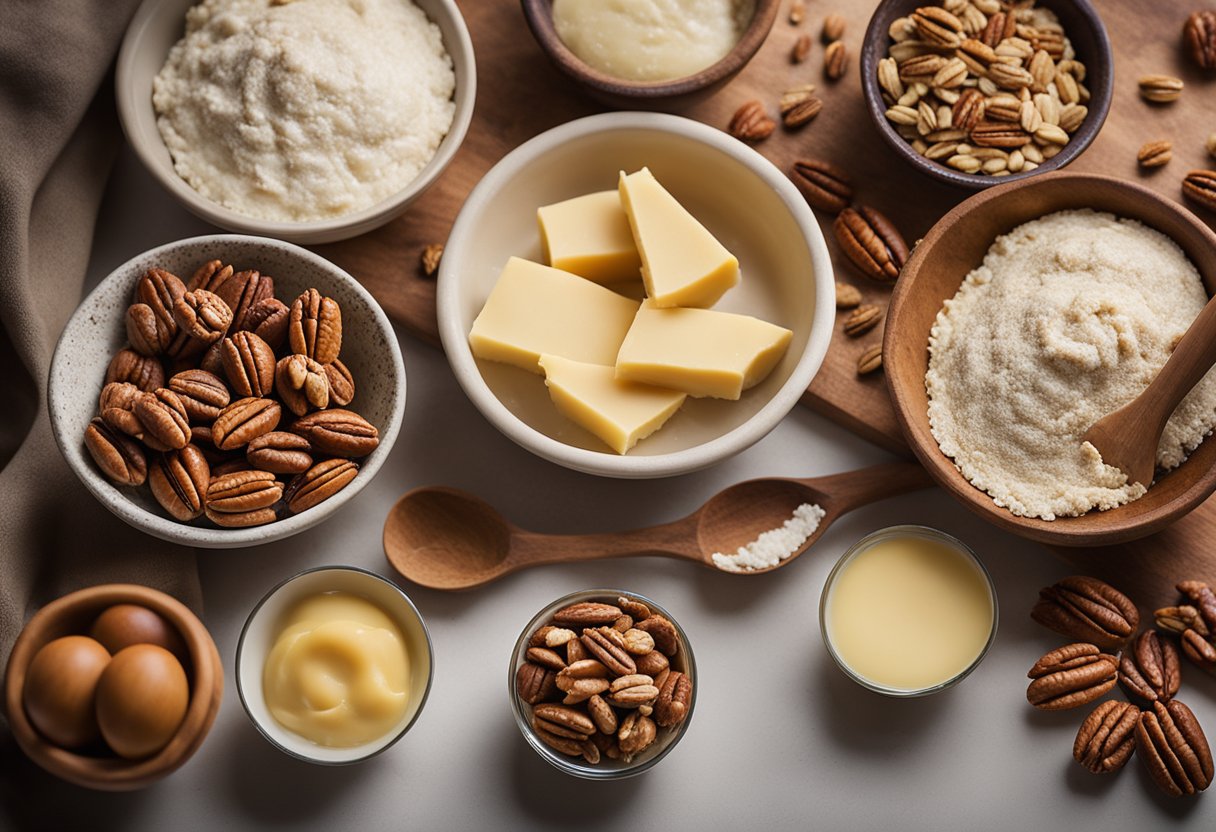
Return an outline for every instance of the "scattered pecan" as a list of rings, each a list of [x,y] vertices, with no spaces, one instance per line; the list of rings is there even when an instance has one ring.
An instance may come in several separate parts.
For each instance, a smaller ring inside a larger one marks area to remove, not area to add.
[[[844,209],[837,218],[833,226],[836,237],[843,251],[853,264],[866,276],[876,281],[890,283],[895,281],[908,256],[908,248],[903,238],[887,218],[876,210],[865,206]]]
[[[1137,163],[1144,168],[1154,168],[1166,165],[1172,159],[1172,142],[1165,140],[1149,141],[1142,145],[1137,154]]]
[[[866,348],[859,356],[857,362],[857,371],[858,375],[866,375],[880,370],[882,366],[882,343],[876,343]]]
[[[1101,647],[1120,647],[1136,630],[1139,623],[1139,614],[1134,603],[1125,595],[1109,585],[1094,578],[1082,576],[1071,576],[1039,591],[1040,599],[1031,610],[1031,618],[1040,624],[1070,638],[1088,641]]]
[[[1124,651],[1120,661],[1119,680],[1127,691],[1147,702],[1168,701],[1178,692],[1181,680],[1180,661],[1177,648],[1170,641],[1161,639],[1155,629],[1149,629],[1140,634],[1131,649]]]
[[[849,54],[843,41],[836,40],[828,44],[824,52],[824,75],[828,80],[836,81],[842,78],[847,73]]]
[[[853,190],[850,179],[845,172],[833,164],[820,159],[804,158],[794,163],[791,177],[810,205],[815,208],[834,213],[839,213],[849,206],[853,197]]]
[[[1099,704],[1081,725],[1074,743],[1073,752],[1074,759],[1089,771],[1096,774],[1112,773],[1121,769],[1134,752],[1136,743],[1136,730],[1140,717],[1140,709],[1127,702],[1109,700]]]
[[[1216,11],[1202,10],[1191,14],[1184,25],[1183,38],[1193,62],[1199,67],[1206,70],[1216,69]]]
[[[1068,709],[1092,702],[1115,686],[1117,678],[1117,662],[1114,656],[1102,653],[1096,645],[1085,643],[1076,643],[1048,652],[1029,671],[1028,676],[1032,681],[1027,690],[1027,700],[1037,708],[1048,710]]]
[[[728,132],[737,139],[748,142],[759,142],[771,135],[776,126],[775,121],[765,112],[764,105],[758,100],[753,99],[746,102],[739,107],[731,119],[728,126]]]
[[[1144,711],[1137,726],[1136,739],[1137,750],[1154,781],[1169,796],[1193,795],[1206,789],[1213,779],[1213,760],[1207,739],[1192,711],[1183,703],[1175,699],[1167,703],[1154,702],[1151,710]]]
[[[859,337],[874,328],[881,321],[883,313],[881,308],[872,304],[868,304],[857,307],[846,318],[843,325],[843,332],[850,337]]]
[[[1208,170],[1193,170],[1187,174],[1182,183],[1182,195],[1194,203],[1212,211],[1216,211],[1216,171]]]

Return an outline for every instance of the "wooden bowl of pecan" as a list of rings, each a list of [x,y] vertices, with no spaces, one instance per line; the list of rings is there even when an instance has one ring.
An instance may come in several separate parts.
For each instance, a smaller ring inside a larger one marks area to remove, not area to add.
[[[875,12],[866,33],[861,58],[863,91],[872,122],[893,150],[915,168],[941,181],[973,190],[1062,168],[1076,158],[1095,139],[1110,109],[1113,90],[1113,56],[1107,33],[1094,7],[1086,0],[1056,0],[1018,5],[1016,10],[997,0],[884,0]]]
[[[591,780],[609,780],[635,776],[653,767],[675,747],[688,727],[696,699],[696,664],[685,633],[667,611],[647,598],[618,590],[596,589],[569,594],[544,608],[525,627],[516,644],[510,665],[509,690],[517,725],[532,748],[551,765],[569,774]]]
[[[392,325],[373,298],[350,275],[317,255],[289,243],[235,234],[176,241],[136,256],[107,276],[80,306],[63,331],[52,362],[48,397],[55,439],[69,466],[103,504],[126,522],[164,540],[206,548],[240,547],[288,537],[324,520],[366,485],[379,469],[397,436],[405,401],[404,367]]]

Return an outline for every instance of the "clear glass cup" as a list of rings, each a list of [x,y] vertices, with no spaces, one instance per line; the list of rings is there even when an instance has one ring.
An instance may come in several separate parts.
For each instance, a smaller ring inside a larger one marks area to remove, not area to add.
[[[617,589],[591,589],[570,594],[556,600],[537,613],[522,630],[513,650],[508,676],[508,693],[517,726],[531,747],[547,762],[565,773],[591,780],[618,780],[638,775],[652,768],[672,750],[687,730],[692,718],[698,690],[695,660],[686,634],[675,617],[666,609],[649,598],[634,592]],[[662,615],[673,623],[679,639],[679,651],[671,660],[671,667],[686,674],[693,685],[687,715],[673,728],[659,728],[656,740],[628,763],[603,757],[598,764],[591,765],[582,758],[569,757],[554,750],[537,737],[532,727],[531,707],[517,695],[515,678],[520,666],[525,662],[529,639],[534,632],[549,621],[557,610],[576,603],[592,601],[614,604],[619,596],[636,599],[649,607],[652,612]]]
[[[856,683],[870,690],[892,697],[909,698],[929,695],[955,686],[975,670],[985,657],[995,639],[999,617],[997,596],[991,575],[972,549],[955,537],[932,528],[916,525],[899,525],[878,530],[867,535],[851,546],[836,563],[824,584],[819,605],[819,621],[822,638],[829,654],[841,670]],[[988,637],[983,647],[974,660],[958,673],[940,682],[923,688],[909,689],[886,686],[865,677],[853,670],[837,651],[830,636],[827,619],[827,606],[837,578],[848,564],[860,554],[879,542],[902,537],[913,537],[940,543],[960,553],[970,560],[984,580],[991,604],[992,614]]]

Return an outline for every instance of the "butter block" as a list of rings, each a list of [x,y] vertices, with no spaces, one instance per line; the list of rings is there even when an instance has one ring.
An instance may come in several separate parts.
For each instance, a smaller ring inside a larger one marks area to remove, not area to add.
[[[633,174],[620,173],[619,192],[622,206],[628,217],[633,236],[641,257],[641,270],[648,297],[658,306],[710,307],[739,281],[738,260],[658,182],[646,167]]]
[[[537,362],[543,353],[590,363],[612,365],[623,340],[634,319],[639,303],[575,275],[513,256],[507,263],[470,331],[469,341],[473,354],[478,358],[510,364],[537,374],[543,373]]]
[[[640,440],[657,431],[680,408],[686,397],[685,393],[628,381],[617,380],[614,367],[574,361],[554,355],[542,355],[539,360],[551,398],[561,413],[602,440],[619,454],[624,454]]]
[[[616,189],[589,194],[539,208],[537,215],[545,258],[549,265],[602,284],[608,284],[640,279],[641,259],[627,218]]]
[[[737,400],[742,392],[766,378],[783,356],[792,338],[791,330],[749,316],[712,310],[684,308],[660,308],[650,299],[642,304],[618,354],[616,365],[616,378],[683,391],[694,397],[712,397]]]

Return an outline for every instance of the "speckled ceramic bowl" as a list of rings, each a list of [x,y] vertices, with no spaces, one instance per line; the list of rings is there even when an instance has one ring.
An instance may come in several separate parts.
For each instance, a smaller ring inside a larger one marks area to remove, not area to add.
[[[464,20],[455,0],[413,0],[440,29],[445,48],[452,60],[455,77],[455,111],[451,127],[430,160],[410,183],[394,194],[365,209],[332,218],[303,222],[275,221],[248,216],[204,197],[176,173],[172,158],[159,131],[152,101],[152,82],[165,63],[170,50],[184,34],[186,12],[201,0],[145,0],[129,24],[117,61],[115,87],[117,108],[124,134],[149,172],[187,209],[211,223],[231,231],[258,234],[305,244],[315,244],[351,238],[380,226],[400,215],[438,178],[460,148],[472,118],[476,93],[476,71],[473,46]]]
[[[93,495],[122,520],[156,537],[185,545],[208,548],[244,547],[288,537],[320,523],[354,497],[377,473],[397,437],[404,411],[406,387],[403,361],[392,325],[373,297],[351,275],[317,255],[290,243],[239,235],[214,235],[176,241],[139,254],[109,274],[80,305],[62,332],[51,364],[48,399],[54,437],[68,464]],[[124,318],[135,283],[149,267],[161,267],[187,279],[198,266],[211,259],[220,259],[239,268],[255,268],[275,278],[276,296],[287,303],[311,286],[340,303],[343,319],[342,359],[356,380],[356,396],[350,406],[379,429],[380,446],[360,463],[359,475],[342,491],[311,509],[266,525],[241,529],[222,529],[201,518],[190,525],[176,521],[163,511],[146,486],[123,489],[102,476],[83,443],[84,430],[97,411],[97,402],[110,358],[126,344]]]

